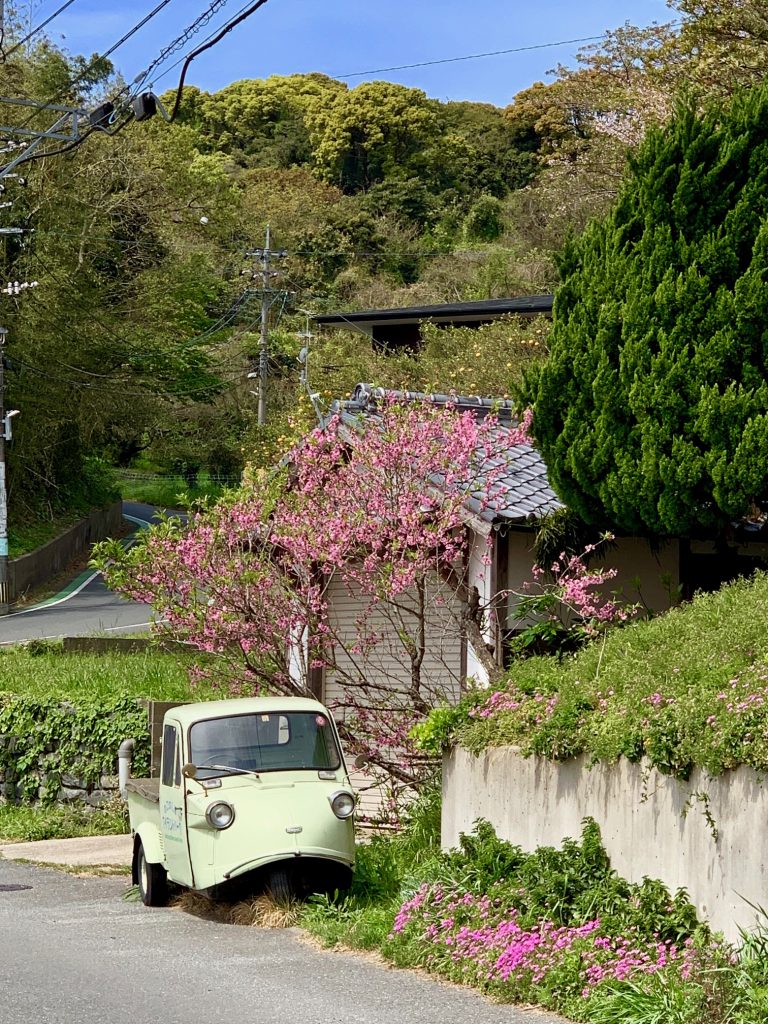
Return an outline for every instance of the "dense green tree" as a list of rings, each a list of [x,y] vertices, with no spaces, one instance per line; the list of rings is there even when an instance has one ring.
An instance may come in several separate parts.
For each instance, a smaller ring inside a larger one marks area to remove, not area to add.
[[[632,163],[631,173],[612,213],[567,246],[561,265],[563,283],[556,297],[550,359],[529,382],[535,406],[534,430],[559,495],[588,522],[607,522],[621,529],[666,535],[716,530],[768,503],[768,333],[768,133],[768,85],[737,99],[729,110],[715,109],[700,117],[691,106],[681,108],[667,129],[653,130]]]
[[[329,103],[326,96],[315,100],[307,116],[313,160],[321,175],[347,192],[357,192],[385,179],[406,172],[418,172],[423,163],[423,150],[440,134],[439,105],[420,90],[388,82],[379,81],[361,84],[352,90],[338,92]]]

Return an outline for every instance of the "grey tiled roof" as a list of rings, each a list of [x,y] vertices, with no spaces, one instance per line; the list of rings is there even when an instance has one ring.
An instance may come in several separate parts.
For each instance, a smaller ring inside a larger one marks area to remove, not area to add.
[[[503,453],[480,469],[477,489],[470,494],[466,503],[471,512],[489,523],[522,523],[535,520],[564,507],[549,484],[545,462],[539,452],[530,444],[504,444],[504,434],[510,434],[516,423],[510,402],[466,396],[427,395],[413,392],[387,392],[403,400],[430,401],[441,405],[449,403],[462,411],[471,410],[480,419],[492,411],[498,416],[499,423],[493,430],[500,443],[497,450]],[[356,387],[352,400],[335,405],[333,411],[340,414],[352,425],[359,422],[360,414],[376,415],[376,398],[382,398],[385,391],[361,384]],[[483,476],[491,476],[492,501],[484,501]]]
[[[532,445],[511,444],[507,446],[501,445],[503,452],[501,472],[497,474],[500,460],[495,460],[489,470],[492,474],[492,492],[496,495],[484,508],[481,500],[483,496],[478,488],[466,501],[470,510],[488,522],[506,521],[519,523],[540,518],[563,507],[548,481],[546,466],[542,457]],[[509,432],[509,428],[500,423],[494,432],[502,437]]]

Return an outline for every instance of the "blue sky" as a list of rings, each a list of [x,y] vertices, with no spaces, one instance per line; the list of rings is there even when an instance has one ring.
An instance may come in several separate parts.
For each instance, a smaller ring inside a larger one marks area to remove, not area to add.
[[[239,79],[319,71],[339,77],[361,71],[501,49],[530,46],[600,34],[627,21],[640,25],[672,19],[664,0],[372,0],[272,0],[192,65],[187,81],[211,92]],[[506,105],[520,89],[545,78],[557,63],[573,64],[578,45],[571,44],[540,50],[351,78],[350,85],[372,78],[382,78],[421,88],[437,99],[466,99]],[[157,0],[78,0],[48,28],[54,40],[73,52],[103,51],[157,4]],[[130,82],[197,14],[208,8],[210,0],[173,0],[156,18],[117,51],[112,60]],[[232,0],[196,40],[201,41],[217,25],[242,8],[246,0]],[[33,18],[35,25],[59,7],[62,0],[35,0]],[[158,93],[176,84],[178,68],[155,82]]]

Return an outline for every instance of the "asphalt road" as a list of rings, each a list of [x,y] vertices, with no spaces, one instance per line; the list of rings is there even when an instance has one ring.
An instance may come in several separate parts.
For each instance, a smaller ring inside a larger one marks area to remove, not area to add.
[[[263,930],[208,922],[170,909],[150,909],[120,899],[127,881],[122,877],[81,879],[56,871],[0,859],[0,1024],[278,1024],[563,1024],[551,1015],[492,1004],[472,991],[439,983],[416,973],[391,970],[362,957],[314,949],[294,930]],[[3,887],[23,884],[31,888],[11,892]]]
[[[69,595],[59,595],[51,602],[19,611],[0,618],[0,645],[18,643],[28,639],[64,636],[117,635],[142,631],[148,628],[150,621],[150,610],[148,606],[121,598],[106,587],[100,574],[88,571],[78,580],[75,590]],[[123,513],[132,521],[151,522],[155,513],[153,506],[132,502],[123,502]]]

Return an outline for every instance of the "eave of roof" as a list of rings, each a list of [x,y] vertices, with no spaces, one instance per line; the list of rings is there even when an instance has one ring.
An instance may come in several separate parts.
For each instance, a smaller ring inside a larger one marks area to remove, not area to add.
[[[552,312],[553,298],[551,294],[453,303],[339,313],[322,314],[314,317],[316,323],[325,325],[349,323],[356,324],[394,321],[409,322],[427,320],[450,320],[457,317],[496,317],[508,314],[547,314]]]

